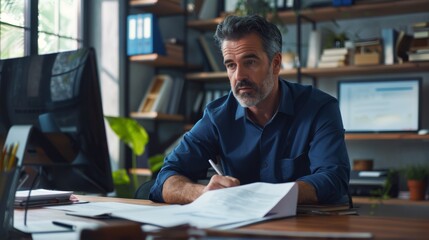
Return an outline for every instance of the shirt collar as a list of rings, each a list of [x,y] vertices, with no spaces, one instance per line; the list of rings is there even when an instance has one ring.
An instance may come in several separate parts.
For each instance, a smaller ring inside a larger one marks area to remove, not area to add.
[[[278,112],[280,112],[284,113],[288,115],[293,115],[294,113],[294,103],[290,88],[285,80],[279,78],[279,88],[281,92],[280,100],[280,104],[278,108]],[[241,106],[235,98],[233,95],[235,101],[237,101],[237,109],[235,118],[236,120],[238,119],[246,116],[245,108]]]

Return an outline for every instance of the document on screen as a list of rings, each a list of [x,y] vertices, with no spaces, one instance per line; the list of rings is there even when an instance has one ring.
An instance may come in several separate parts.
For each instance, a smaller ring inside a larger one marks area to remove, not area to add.
[[[243,225],[271,219],[287,217],[296,215],[298,190],[297,183],[283,183],[279,184],[263,183],[259,182],[240,186],[209,191],[205,193],[200,197],[190,204],[178,206],[161,206],[152,208],[145,210],[131,210],[112,212],[112,216],[162,227],[171,227],[183,224],[188,224],[200,228],[220,228],[224,229],[238,227]]]

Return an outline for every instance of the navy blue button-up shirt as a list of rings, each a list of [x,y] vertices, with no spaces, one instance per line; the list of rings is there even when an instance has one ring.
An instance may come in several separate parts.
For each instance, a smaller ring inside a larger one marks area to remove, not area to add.
[[[279,79],[279,85],[281,93],[280,103],[277,113],[264,127],[255,124],[246,117],[246,109],[239,105],[232,93],[216,100],[207,105],[203,116],[190,131],[185,134],[182,140],[172,153],[167,156],[163,166],[150,193],[150,200],[162,202],[162,190],[163,184],[168,177],[178,174],[184,175],[194,181],[204,177],[209,167],[208,159],[215,159],[220,156],[223,170],[225,174],[239,179],[241,184],[257,182],[282,183],[299,180],[309,183],[315,187],[319,203],[328,203],[347,202],[348,186],[350,171],[350,165],[344,139],[344,130],[337,100],[331,96],[313,87],[287,82]]]

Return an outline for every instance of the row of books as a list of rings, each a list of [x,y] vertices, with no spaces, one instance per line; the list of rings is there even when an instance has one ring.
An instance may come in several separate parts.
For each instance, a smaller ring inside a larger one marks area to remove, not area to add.
[[[429,22],[419,22],[412,25],[413,33],[413,40],[409,50],[409,61],[428,61],[429,59]]]
[[[184,52],[183,43],[175,38],[163,40],[160,30],[157,17],[151,13],[141,13],[143,14],[128,15],[128,25],[127,29],[128,33],[127,42],[127,52],[128,56],[144,54],[150,54],[155,53],[169,57],[170,60],[175,60],[180,61],[184,59]]]
[[[229,90],[225,89],[205,89],[205,90],[198,92],[193,105],[192,112],[191,121],[196,121],[201,118],[203,112],[206,106],[211,102],[221,97],[229,94]]]
[[[358,41],[354,41],[351,48],[340,48],[324,49],[316,67],[322,68],[327,67],[339,67],[349,65],[364,65],[391,64],[400,63],[408,61],[422,61],[429,60],[429,36],[414,34],[417,32],[424,32],[429,30],[421,30],[424,29],[429,29],[429,22],[413,24],[414,36],[405,33],[405,31],[399,31],[392,28],[388,28],[382,29],[380,38],[363,39]]]
[[[140,104],[138,111],[141,112],[155,112],[169,114],[178,114],[184,85],[184,78],[173,78],[168,75],[156,75],[152,80],[149,87]]]

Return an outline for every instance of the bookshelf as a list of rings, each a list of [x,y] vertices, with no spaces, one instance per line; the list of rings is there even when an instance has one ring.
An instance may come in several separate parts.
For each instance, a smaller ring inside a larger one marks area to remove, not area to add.
[[[165,0],[167,1],[157,0],[130,0],[128,4],[130,8],[136,9],[143,12],[149,12],[155,14],[158,18],[168,16],[172,16],[181,15],[186,16],[186,11],[181,7],[180,2],[182,1]],[[150,66],[156,68],[164,68],[166,69],[171,68],[181,69],[189,67],[186,61],[185,53],[183,59],[177,59],[155,53],[151,54],[144,54],[129,56],[128,59],[130,62],[142,64]],[[152,112],[131,112],[130,115],[132,117],[149,119],[158,120],[168,120],[170,119],[175,121],[184,119],[184,116],[172,115],[170,118],[169,114],[160,113]],[[186,52],[186,43],[182,51]],[[186,28],[183,29],[186,31]]]
[[[151,72],[134,75],[130,72],[136,71],[128,67],[127,81],[129,82],[129,87],[133,89],[133,85],[142,85],[137,81],[154,81],[152,76],[158,76],[164,74],[171,75],[173,83],[171,89],[171,94],[167,94],[166,98],[178,99],[175,97],[179,95],[179,109],[177,114],[168,114],[164,112],[173,112],[168,106],[168,111],[162,112],[154,112],[153,109],[149,111],[140,111],[141,107],[133,107],[127,112],[128,116],[138,121],[141,125],[145,127],[151,137],[148,146],[148,157],[163,152],[165,147],[169,145],[171,141],[175,140],[178,134],[184,133],[176,126],[184,124],[185,116],[181,114],[182,112],[180,104],[183,93],[174,93],[173,88],[178,86],[176,77],[183,77],[187,69],[197,68],[197,66],[191,66],[187,64],[187,55],[186,57],[187,42],[183,40],[183,52],[174,57],[162,55],[155,53],[134,55],[126,57],[129,67],[132,63],[135,69],[139,65]],[[175,25],[179,38],[187,39],[187,30],[186,26],[187,18],[187,12],[184,7],[187,1],[175,0],[127,0],[127,15],[143,13],[152,13],[158,18],[159,22],[160,31],[165,33],[165,26],[161,24],[162,19],[183,19],[183,23],[179,23]],[[146,92],[144,88],[140,91],[135,91],[127,97],[130,99],[138,99],[142,102]],[[186,92],[186,83],[183,83],[183,90],[180,92]],[[170,133],[172,128],[177,129],[178,133]],[[128,155],[126,165],[129,166],[129,158]],[[169,36],[163,35],[164,41]],[[164,128],[170,129],[165,132]],[[125,42],[128,36],[125,36]],[[171,109],[176,109],[176,107],[172,107]],[[168,52],[167,46],[166,51]]]

